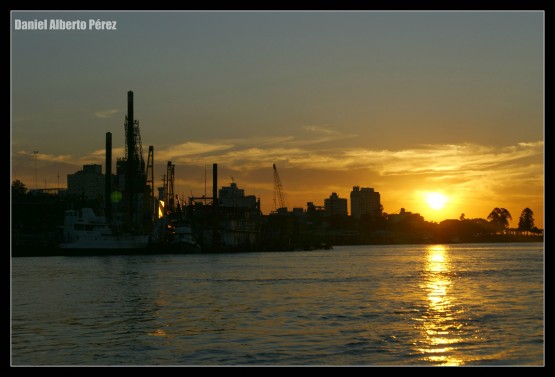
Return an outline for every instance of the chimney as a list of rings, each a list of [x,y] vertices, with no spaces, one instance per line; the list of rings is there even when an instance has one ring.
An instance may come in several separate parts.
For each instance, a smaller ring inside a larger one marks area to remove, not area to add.
[[[127,157],[126,182],[127,202],[127,218],[128,224],[131,224],[133,216],[134,196],[134,181],[136,173],[135,169],[134,154],[135,147],[134,136],[134,127],[133,104],[133,92],[128,90],[128,103],[127,124],[126,135]]]
[[[218,203],[218,168],[216,163],[214,163],[213,166],[213,205],[217,205]]]
[[[112,162],[112,136],[111,132],[106,132],[106,147],[105,155],[106,153],[105,170],[105,215],[108,221],[111,222],[112,216],[111,191]]]

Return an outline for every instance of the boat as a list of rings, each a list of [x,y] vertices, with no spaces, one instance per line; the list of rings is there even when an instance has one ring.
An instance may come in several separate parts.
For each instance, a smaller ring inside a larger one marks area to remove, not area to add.
[[[170,250],[181,253],[199,253],[202,251],[200,246],[194,238],[191,226],[187,224],[177,224],[173,226],[173,230],[171,239],[168,244]]]
[[[63,233],[63,242],[58,246],[62,251],[73,252],[76,254],[88,254],[92,253],[111,254],[121,254],[142,251],[147,251],[149,244],[149,235],[143,234],[114,234],[105,217],[95,215],[94,211],[90,208],[84,208],[80,211],[72,210],[65,211]]]

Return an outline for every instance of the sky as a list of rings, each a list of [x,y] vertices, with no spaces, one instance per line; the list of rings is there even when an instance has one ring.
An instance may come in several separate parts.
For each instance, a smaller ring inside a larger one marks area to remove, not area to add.
[[[322,206],[332,192],[348,199],[353,186],[371,187],[379,192],[385,213],[398,213],[402,207],[431,221],[458,218],[486,218],[495,207],[507,208],[513,217],[510,227],[516,227],[521,211],[528,206],[534,213],[536,226],[543,227],[544,207],[544,35],[545,15],[542,11],[486,12],[336,12],[212,12],[11,12],[11,178],[23,181],[28,188],[67,187],[67,175],[80,170],[83,164],[104,164],[105,132],[113,132],[114,159],[123,155],[127,91],[134,91],[135,119],[139,120],[145,160],[149,144],[154,146],[155,178],[161,184],[167,160],[175,164],[175,189],[182,197],[211,195],[211,165],[218,162],[220,187],[233,181],[249,195],[260,197],[264,214],[275,209],[272,163],[277,165],[288,207],[305,207],[308,201]],[[85,20],[87,30],[15,30],[15,20]],[[116,30],[88,30],[89,20],[116,21]],[[442,209],[432,209],[425,199],[432,192],[443,194],[447,201]]]

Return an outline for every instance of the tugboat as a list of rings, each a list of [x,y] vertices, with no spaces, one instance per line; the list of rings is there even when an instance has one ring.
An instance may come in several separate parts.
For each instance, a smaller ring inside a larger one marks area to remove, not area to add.
[[[173,231],[171,235],[171,238],[168,244],[170,250],[174,252],[185,253],[201,253],[201,248],[199,244],[194,239],[192,230],[191,226],[185,223],[178,223],[173,226]]]

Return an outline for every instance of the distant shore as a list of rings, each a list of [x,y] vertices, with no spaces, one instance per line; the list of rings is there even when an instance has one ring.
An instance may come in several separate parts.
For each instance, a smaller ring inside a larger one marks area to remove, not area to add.
[[[344,243],[347,244],[367,244],[371,245],[376,244],[449,244],[472,243],[500,243],[517,242],[521,243],[526,242],[543,242],[544,238],[543,235],[514,235],[512,234],[478,235],[470,237],[466,237],[442,235],[438,235],[429,237],[416,234],[396,234],[383,236],[377,235],[372,235],[367,238],[366,242],[356,243]]]
[[[327,243],[319,247],[304,248],[300,245],[282,250],[279,250],[275,248],[262,246],[248,250],[234,250],[234,249],[205,252],[205,254],[224,253],[251,252],[265,252],[286,251],[290,252],[308,250],[329,249],[335,246],[376,245],[441,244],[487,243],[515,243],[544,242],[544,236],[520,235],[483,235],[474,237],[471,239],[445,238],[424,239],[417,235],[404,234],[393,237],[379,237],[367,242],[345,242]],[[59,248],[55,245],[39,242],[35,243],[31,242],[21,245],[12,245],[11,255],[13,257],[61,256],[91,256],[114,255],[144,255],[167,254],[178,254],[178,253],[162,249],[152,248],[137,250],[87,250],[82,252],[68,251]]]

